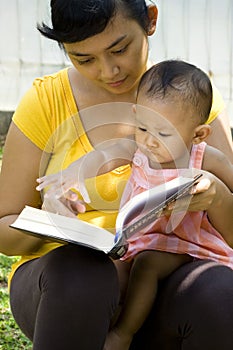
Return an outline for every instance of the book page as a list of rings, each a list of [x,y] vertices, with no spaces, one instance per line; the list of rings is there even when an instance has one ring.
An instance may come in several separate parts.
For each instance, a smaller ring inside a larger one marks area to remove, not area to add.
[[[118,236],[124,235],[128,238],[155,220],[160,216],[162,211],[169,202],[174,200],[178,197],[185,195],[190,189],[200,176],[197,176],[194,178],[180,176],[170,181],[164,183],[160,185],[154,187],[143,192],[130,199],[121,209],[118,215],[116,223],[116,231]],[[187,197],[187,208],[191,197],[190,195],[189,200]]]
[[[88,246],[95,249],[101,250],[108,253],[114,245],[114,235],[108,231],[104,229],[88,223],[77,218],[71,218],[48,212],[38,209],[32,207],[26,206],[18,218],[11,226],[12,227],[27,231],[48,239],[52,239],[56,241],[63,241],[71,243],[80,244]]]

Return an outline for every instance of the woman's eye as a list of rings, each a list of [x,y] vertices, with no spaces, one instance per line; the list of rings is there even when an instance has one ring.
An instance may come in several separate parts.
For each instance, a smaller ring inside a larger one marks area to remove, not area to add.
[[[93,59],[91,57],[90,59],[82,60],[76,60],[79,65],[82,65],[87,64],[91,62],[92,62]]]
[[[118,50],[113,51],[114,54],[120,54],[124,53],[127,49],[128,45]]]

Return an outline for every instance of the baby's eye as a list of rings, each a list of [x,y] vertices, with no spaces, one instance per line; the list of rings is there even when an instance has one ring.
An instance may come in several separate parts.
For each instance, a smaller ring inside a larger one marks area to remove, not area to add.
[[[171,136],[171,134],[163,132],[159,132],[159,134],[158,132],[159,136],[163,137],[167,137]]]
[[[138,130],[144,132],[148,131],[147,130],[147,129],[142,127],[138,127]]]

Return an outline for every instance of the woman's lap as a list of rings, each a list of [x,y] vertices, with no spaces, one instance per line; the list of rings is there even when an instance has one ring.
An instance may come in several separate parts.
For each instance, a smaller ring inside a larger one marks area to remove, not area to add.
[[[76,343],[81,350],[102,349],[111,317],[114,312],[118,302],[119,292],[116,270],[112,262],[104,253],[77,246],[68,245],[56,249],[42,257],[34,260],[21,266],[13,278],[11,288],[11,307],[17,322],[25,334],[31,339],[33,338],[33,350],[71,349]]]
[[[233,350],[233,271],[229,268],[207,260],[188,263],[177,270],[160,285],[159,292],[152,312],[144,326],[136,336],[130,350],[139,350],[143,349],[150,350],[197,350],[201,349],[210,350],[217,350],[221,349],[228,350]]]
[[[37,325],[34,337],[34,350],[58,350],[66,348],[73,348],[74,344],[78,342],[80,350],[92,350],[102,349],[103,344],[110,320],[118,302],[119,288],[115,267],[105,254],[82,247],[64,246],[53,251],[41,258],[25,264],[19,268],[12,281],[11,292],[11,300],[12,310],[16,320],[26,335],[32,339],[35,320]],[[184,265],[175,272],[160,285],[157,299],[153,309],[144,326],[136,335],[130,350],[195,350],[199,349],[212,350],[233,350],[233,271],[225,266],[208,261],[196,261]]]

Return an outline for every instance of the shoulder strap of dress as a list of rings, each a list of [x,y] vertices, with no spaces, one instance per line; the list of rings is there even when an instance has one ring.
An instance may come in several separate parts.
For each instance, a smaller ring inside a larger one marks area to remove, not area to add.
[[[206,146],[207,145],[206,142],[202,142],[196,145],[193,145],[192,148],[190,157],[189,168],[194,168],[201,169],[202,167],[203,158]]]
[[[137,167],[144,167],[148,162],[147,157],[139,150],[141,149],[137,149],[134,155],[133,160],[133,164]]]

